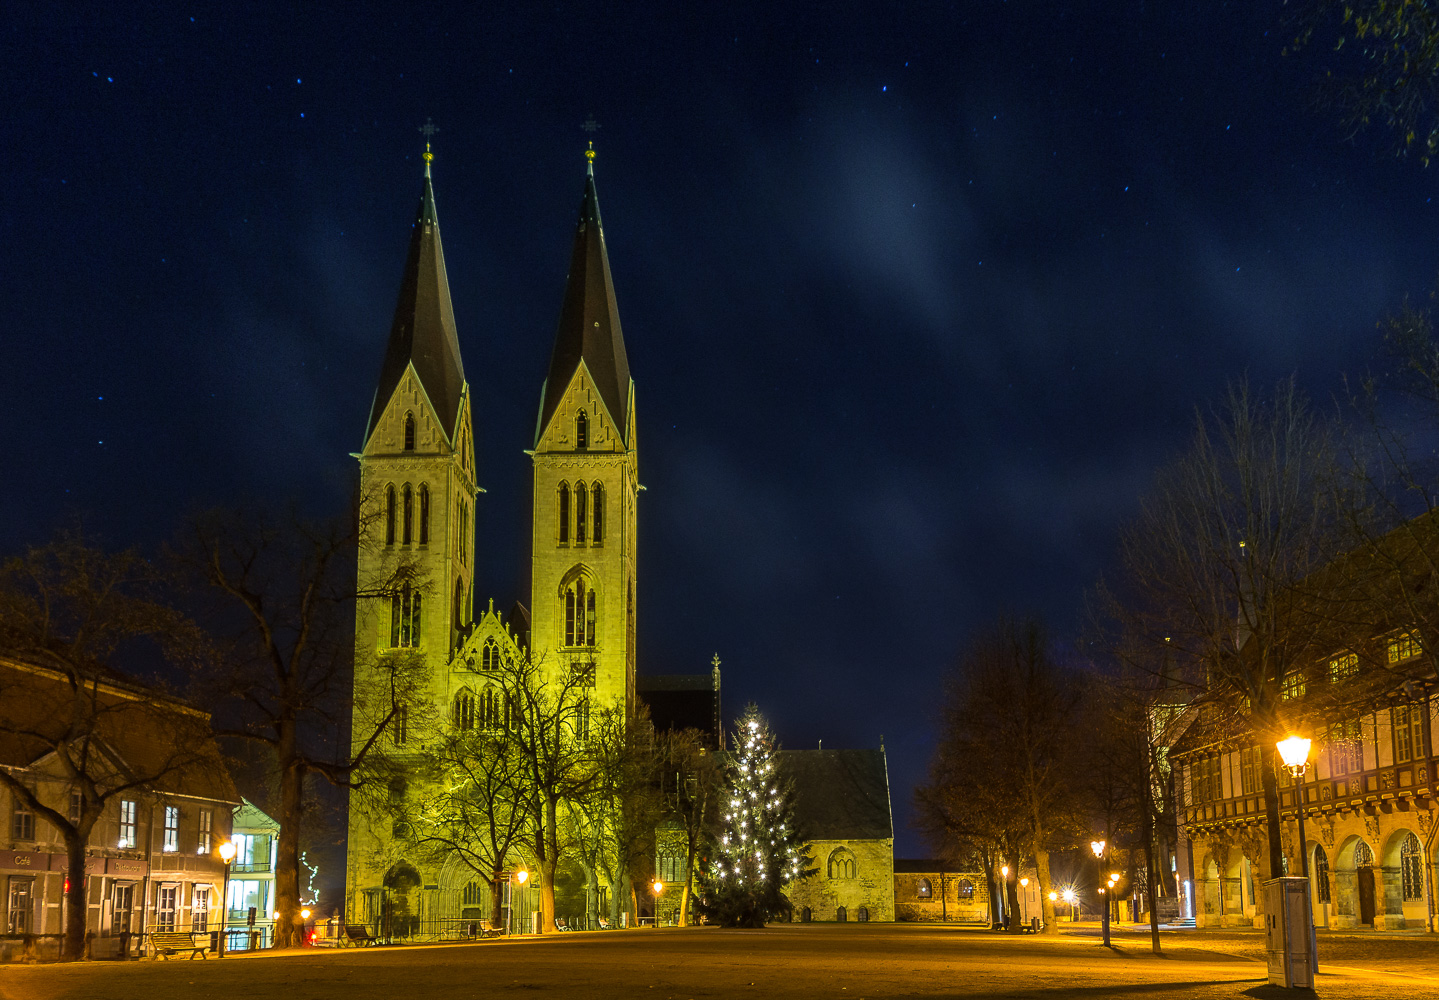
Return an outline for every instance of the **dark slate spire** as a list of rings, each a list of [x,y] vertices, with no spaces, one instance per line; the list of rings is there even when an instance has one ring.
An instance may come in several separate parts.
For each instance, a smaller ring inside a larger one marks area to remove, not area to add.
[[[552,418],[581,361],[585,363],[597,389],[624,442],[629,443],[628,404],[631,379],[614,292],[595,187],[592,150],[587,152],[590,160],[562,306],[536,432],[538,439]]]
[[[367,442],[409,364],[413,365],[447,436],[453,441],[458,412],[465,381],[447,280],[430,171],[432,156],[427,147],[424,183],[403,274],[397,306],[365,438]]]

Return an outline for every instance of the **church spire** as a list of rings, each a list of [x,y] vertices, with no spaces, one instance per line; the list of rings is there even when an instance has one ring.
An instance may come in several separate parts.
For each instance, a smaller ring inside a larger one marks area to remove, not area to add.
[[[453,440],[465,383],[445,266],[431,175],[433,155],[427,142],[423,183],[386,353],[365,435],[367,443],[408,366],[412,364],[447,437]]]
[[[586,150],[587,172],[564,296],[536,430],[537,443],[555,413],[577,369],[583,362],[623,442],[630,443],[628,407],[631,379],[616,302],[597,197],[593,169],[594,153],[592,145]]]

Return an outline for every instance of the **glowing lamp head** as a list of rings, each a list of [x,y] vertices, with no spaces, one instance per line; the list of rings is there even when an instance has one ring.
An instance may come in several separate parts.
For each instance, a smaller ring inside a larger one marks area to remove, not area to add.
[[[1058,901],[1058,893],[1052,891],[1047,895],[1051,903]]]
[[[271,918],[274,920],[280,920],[280,911],[272,911]]]
[[[521,869],[514,873],[514,878],[517,883],[523,886],[528,879],[528,871]]]
[[[1105,849],[1106,844],[1106,840],[1095,840],[1090,843],[1091,849],[1096,858],[1102,857]]]
[[[1311,745],[1310,739],[1290,735],[1288,738],[1277,743],[1277,747],[1284,762],[1291,770],[1301,769],[1306,765]]]
[[[661,895],[664,889],[664,885],[660,880],[656,879],[652,886],[653,891],[656,896]]]
[[[1076,899],[1076,895],[1073,889],[1065,889],[1062,894],[1063,899],[1068,903],[1073,904]]]
[[[1003,877],[1007,879],[1009,872],[1009,867],[1006,865],[1001,868]]]
[[[228,841],[219,845],[218,852],[222,860],[227,863],[231,862],[236,855],[236,848],[233,843]]]
[[[1030,881],[1028,877],[1020,878],[1020,886],[1027,888]]]
[[[311,916],[312,912],[309,908],[303,908],[300,912],[301,917],[305,920],[309,920]]]

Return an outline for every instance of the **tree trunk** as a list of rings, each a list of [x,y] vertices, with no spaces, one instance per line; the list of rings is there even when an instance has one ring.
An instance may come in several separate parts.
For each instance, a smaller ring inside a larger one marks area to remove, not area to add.
[[[1046,934],[1059,934],[1059,929],[1055,912],[1055,903],[1050,898],[1052,879],[1049,851],[1036,851],[1036,864],[1043,925],[1042,932]]]
[[[1262,734],[1271,733],[1270,727],[1256,727],[1256,731],[1262,735],[1261,754],[1262,788],[1266,806],[1269,863],[1268,867],[1269,877],[1277,877],[1283,874],[1283,855],[1280,820],[1278,785],[1275,767],[1278,746]],[[1256,912],[1263,910],[1260,901],[1256,900]]]
[[[1023,933],[1023,927],[1021,923],[1022,916],[1018,899],[1018,873],[1016,864],[1016,870],[1012,872],[1012,877],[1005,877],[1005,897],[1007,902],[1009,918],[1008,933],[1017,934]]]
[[[552,933],[555,929],[553,922],[556,916],[555,887],[555,877],[558,866],[558,827],[557,804],[553,798],[545,803],[544,829],[542,835],[544,842],[544,856],[540,858],[541,878],[540,934]]]
[[[496,865],[490,881],[491,891],[491,928],[500,929],[504,927],[503,916],[503,885],[505,880],[503,874],[502,865]]]
[[[682,892],[678,923],[682,927],[689,926],[689,913],[693,888],[693,868],[696,852],[695,846],[691,843],[687,845],[686,868],[686,877]]]
[[[85,848],[89,831],[88,826],[84,834],[72,829],[63,831],[66,845],[68,890],[65,897],[66,907],[65,932],[62,953],[63,958],[68,961],[77,961],[84,958],[87,929],[88,905],[86,887],[86,859]]]
[[[1146,894],[1150,917],[1151,941],[1153,954],[1161,954],[1157,908],[1158,888],[1155,855],[1153,844],[1153,829],[1152,812],[1150,808],[1148,789],[1146,789],[1142,818],[1146,872]]]
[[[299,887],[299,833],[302,817],[304,771],[299,759],[294,722],[284,724],[280,753],[279,823],[280,831],[276,852],[274,909],[280,914],[275,923],[274,948],[281,949],[300,946],[303,936],[303,921],[300,916]]]
[[[1001,922],[1000,896],[996,890],[993,862],[990,852],[986,849],[982,854],[982,860],[988,891],[992,927],[997,927]]]

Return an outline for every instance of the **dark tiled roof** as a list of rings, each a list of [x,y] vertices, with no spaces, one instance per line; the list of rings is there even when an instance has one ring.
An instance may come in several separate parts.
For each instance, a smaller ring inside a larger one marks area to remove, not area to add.
[[[794,780],[796,789],[796,820],[805,836],[817,840],[860,840],[893,838],[893,829],[885,752],[881,749],[869,750],[812,750],[780,751],[781,768]]]
[[[607,254],[592,172],[587,176],[550,366],[544,389],[536,432],[537,441],[553,416],[580,363],[584,363],[625,444],[630,442],[627,411],[631,380]]]
[[[411,361],[447,435],[452,441],[465,381],[447,279],[431,179],[427,168],[404,270],[394,319],[365,436],[366,443]]]
[[[651,722],[657,731],[695,729],[704,734],[706,747],[719,750],[721,743],[721,709],[718,671],[705,674],[641,675],[636,677],[636,689],[640,699],[649,707]]]

